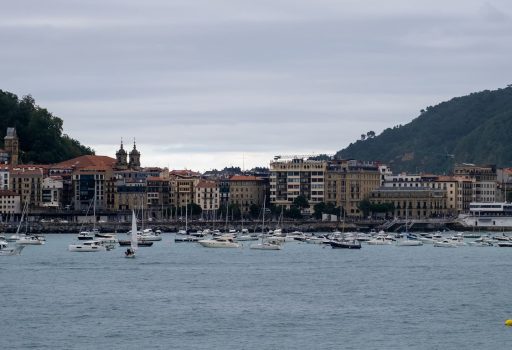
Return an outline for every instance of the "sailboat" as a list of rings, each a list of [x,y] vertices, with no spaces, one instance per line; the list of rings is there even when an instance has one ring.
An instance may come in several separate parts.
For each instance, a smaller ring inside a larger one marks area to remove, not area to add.
[[[263,207],[262,221],[262,225],[261,242],[257,244],[250,245],[250,249],[265,250],[280,250],[282,249],[280,244],[272,242],[265,240],[265,229],[264,231],[265,225],[265,210],[266,212],[265,206],[266,198],[265,196]]]
[[[178,234],[183,235],[188,235],[188,203],[187,201],[185,208],[185,230],[180,230],[179,229]]]
[[[341,240],[333,239],[329,241],[329,245],[330,244],[332,248],[339,249],[361,249],[361,244],[359,240],[352,236],[349,240],[347,238],[344,231],[345,227],[345,211],[343,211],[343,223],[342,227]],[[340,211],[342,210],[340,205]]]
[[[396,243],[397,246],[422,246],[423,244],[424,243],[420,240],[416,239],[409,239],[408,236],[408,209],[406,209],[405,231],[405,233],[403,234],[403,238],[399,239]]]
[[[22,238],[26,236],[25,234],[20,234],[21,227],[25,219],[25,217],[27,214],[28,206],[29,202],[27,201],[26,201],[23,208],[22,213],[19,224],[18,225],[16,233],[7,238],[6,239],[7,242],[15,242]]]
[[[93,227],[92,231],[84,230],[80,230],[80,231],[77,237],[78,240],[93,240],[97,232],[98,233],[100,232],[99,231],[96,227],[96,185],[95,183],[94,195],[92,203],[93,207],[93,219],[94,217],[93,223]],[[86,216],[89,214],[90,204],[87,210],[86,215]]]
[[[135,253],[138,247],[137,226],[135,213],[132,209],[132,217],[131,238],[131,246],[130,248],[126,250],[125,255],[126,258],[135,258]]]

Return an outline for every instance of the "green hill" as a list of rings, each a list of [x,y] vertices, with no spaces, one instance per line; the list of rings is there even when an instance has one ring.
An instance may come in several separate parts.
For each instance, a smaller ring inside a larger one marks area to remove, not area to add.
[[[455,163],[495,164],[499,166],[512,166],[512,86],[509,87],[492,91],[484,91],[452,99],[421,111],[419,116],[406,125],[386,129],[380,134],[374,137],[370,131],[367,137],[351,144],[346,148],[338,152],[336,156],[343,158],[354,158],[362,160],[378,160],[391,166],[393,171],[449,173]]]
[[[45,109],[36,105],[34,99],[30,96],[25,96],[21,100],[14,94],[0,90],[0,137],[2,142],[8,127],[15,127],[20,141],[20,150],[21,162],[26,163],[47,164],[60,162],[77,156],[89,154],[94,154],[94,151],[88,147],[82,145],[77,141],[62,133],[63,121],[59,118],[54,116]]]

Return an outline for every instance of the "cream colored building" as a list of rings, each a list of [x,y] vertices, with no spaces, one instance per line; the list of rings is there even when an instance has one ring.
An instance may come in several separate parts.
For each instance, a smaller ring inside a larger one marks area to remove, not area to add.
[[[353,160],[334,160],[329,162],[328,169],[326,176],[326,203],[331,203],[343,209],[345,217],[360,217],[364,214],[359,210],[359,205],[362,200],[368,198],[372,191],[380,187],[382,175],[382,168],[377,164],[370,162],[364,162]]]
[[[17,214],[21,214],[21,199],[20,195],[13,191],[5,190],[0,190],[0,214],[3,216]]]
[[[460,176],[467,177],[474,180],[473,186],[474,200],[476,202],[485,203],[496,202],[497,184],[497,168],[493,165],[487,165],[483,166],[472,164],[456,164],[454,168],[454,176]]]
[[[446,192],[444,189],[435,189],[427,187],[381,187],[371,193],[369,199],[372,204],[383,204],[388,203],[393,204],[394,208],[392,215],[397,218],[420,219],[435,217],[442,217],[447,215]]]
[[[265,198],[266,189],[264,180],[255,176],[237,175],[232,177],[229,179],[230,187],[229,203],[238,205],[242,213],[248,213],[250,209],[251,205],[263,206],[263,202]]]
[[[18,166],[11,169],[9,178],[10,184],[10,189],[21,196],[21,206],[23,207],[27,201],[31,207],[42,207],[42,191],[44,174],[45,170],[41,167],[31,166]]]
[[[194,202],[195,198],[195,188],[200,179],[200,174],[189,170],[174,170],[169,173],[170,183],[170,201],[172,206],[177,208],[181,208]]]
[[[195,197],[194,202],[201,207],[202,210],[206,212],[211,212],[215,211],[219,209],[220,201],[220,193],[218,184],[214,181],[201,180],[196,183],[195,189]]]
[[[301,158],[295,158],[290,160],[276,159],[270,163],[270,203],[279,206],[285,206],[288,210],[297,196],[303,196],[308,200],[310,207],[306,212],[312,212],[313,206],[318,203],[323,202],[325,198],[324,186],[325,176],[327,169],[327,161],[318,161],[308,160]]]

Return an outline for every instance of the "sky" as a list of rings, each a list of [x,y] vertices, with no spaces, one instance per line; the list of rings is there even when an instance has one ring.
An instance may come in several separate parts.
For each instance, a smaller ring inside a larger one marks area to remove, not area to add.
[[[114,156],[122,138],[127,149],[131,149],[135,138],[143,165],[198,170],[238,166],[247,169],[256,166],[268,166],[274,155],[333,154],[371,130],[378,134],[388,127],[407,123],[419,115],[420,109],[472,92],[502,88],[511,83],[509,76],[512,59],[512,2],[507,0],[485,1],[463,0],[442,1],[380,0],[155,0],[151,1],[117,0],[3,0],[0,5],[0,89],[22,96],[31,94],[38,104],[64,120],[64,132],[102,155]]]

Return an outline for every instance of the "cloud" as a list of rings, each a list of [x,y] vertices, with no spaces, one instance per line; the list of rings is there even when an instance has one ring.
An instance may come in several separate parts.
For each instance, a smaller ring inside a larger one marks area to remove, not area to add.
[[[508,15],[512,7],[508,2],[454,1],[376,1],[302,0],[246,1],[231,0],[165,1],[46,1],[27,0],[5,4],[0,15],[1,88],[21,95],[32,94],[38,103],[63,119],[66,133],[101,152],[113,155],[122,136],[127,140],[136,137],[148,161],[204,169],[206,165],[221,168],[242,152],[259,161],[276,153],[334,153],[370,130],[377,132],[412,119],[426,106],[478,90],[502,87],[510,83],[506,75],[511,57],[512,30]]]

